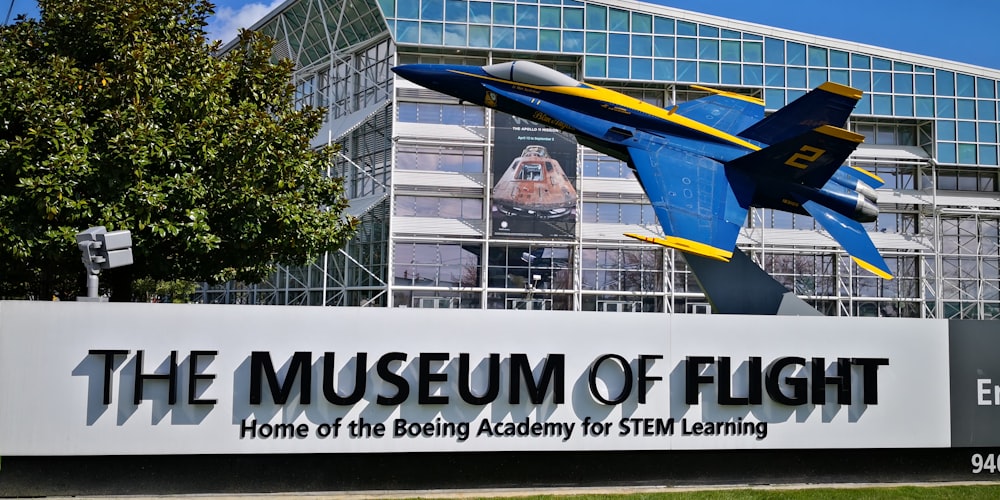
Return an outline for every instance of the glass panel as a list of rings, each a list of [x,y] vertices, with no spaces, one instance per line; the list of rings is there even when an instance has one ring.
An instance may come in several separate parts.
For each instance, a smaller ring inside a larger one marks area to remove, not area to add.
[[[464,0],[446,0],[446,20],[454,22],[466,22],[468,18],[468,2]]]
[[[863,91],[871,91],[871,73],[867,71],[851,71],[851,85],[856,88]]]
[[[919,74],[915,76],[916,86],[916,94],[930,95],[934,95],[934,77],[931,75]]]
[[[677,81],[692,82],[697,81],[697,63],[690,61],[677,61]]]
[[[951,96],[955,95],[954,73],[948,71],[938,70],[936,73],[936,78],[937,94]]]
[[[607,53],[607,34],[598,32],[586,32],[586,51],[590,53]]]
[[[726,84],[737,85],[741,84],[741,67],[737,64],[721,64],[721,83]]]
[[[955,140],[956,136],[956,125],[954,121],[942,120],[937,121],[937,138],[943,140]]]
[[[892,70],[892,64],[890,60],[879,58],[873,58],[872,67],[877,70]]]
[[[765,62],[772,64],[784,64],[784,49],[785,51],[784,41],[770,38],[765,38]]]
[[[955,118],[955,100],[946,98],[937,98],[937,116],[941,118]]]
[[[770,86],[785,87],[785,74],[783,66],[765,66],[765,81],[766,85]]]
[[[514,6],[509,4],[494,3],[493,6],[493,23],[497,24],[514,25]]]
[[[877,92],[892,93],[892,82],[890,73],[882,72],[873,72],[873,90]]]
[[[892,98],[888,95],[875,95],[872,97],[873,107],[873,114],[884,115],[892,115]]]
[[[586,27],[590,30],[607,30],[607,8],[602,6],[591,4],[587,4],[586,11]]]
[[[871,99],[870,94],[865,93],[859,101],[855,108],[855,113],[860,114],[871,114]]]
[[[399,43],[419,43],[419,23],[414,21],[397,21],[396,30],[396,38]]]
[[[516,7],[516,21],[518,26],[527,27],[531,27],[538,26],[538,7],[534,5],[530,5],[518,4]]]
[[[652,15],[633,12],[632,15],[632,33],[652,33]]]
[[[861,69],[870,69],[870,57],[859,54],[851,54],[851,67]]]
[[[523,50],[537,50],[538,46],[538,29],[522,28],[517,28],[516,33],[516,49]]]
[[[975,119],[975,101],[968,99],[957,99],[957,117],[965,119]]]
[[[848,53],[843,51],[835,50],[831,49],[829,53],[829,63],[830,67],[835,68],[848,68],[849,66]]]
[[[942,163],[956,163],[956,145],[953,143],[938,143],[938,161]]]
[[[580,31],[563,31],[563,50],[567,52],[582,52],[584,47],[584,32]]]
[[[609,31],[628,32],[629,30],[629,21],[630,15],[628,11],[612,8],[609,12]]]
[[[894,99],[895,114],[898,116],[914,116],[913,98],[909,96],[895,96]]]
[[[652,80],[652,59],[644,58],[632,58],[632,69],[631,78],[639,80]]]
[[[419,2],[411,1],[401,1],[397,8],[397,13],[400,18],[413,19],[419,19],[420,15]]]
[[[975,97],[975,92],[974,77],[963,74],[957,74],[956,79],[957,83],[956,90],[957,95],[963,97]]]
[[[975,122],[961,121],[957,123],[957,137],[959,141],[972,142],[976,142],[976,126]]]
[[[934,99],[930,97],[916,97],[916,116],[921,117],[934,117]]]
[[[977,78],[977,96],[981,98],[992,98],[996,97],[995,86],[996,88],[996,83],[994,80],[983,78]]]
[[[982,142],[997,143],[997,125],[994,123],[988,123],[982,122],[978,124],[978,133],[979,141]]]
[[[979,163],[985,165],[998,165],[998,148],[994,145],[979,145]],[[995,187],[989,191],[996,191]]]
[[[743,65],[743,84],[751,86],[759,86],[763,85],[763,67],[758,65]]]
[[[827,69],[808,69],[808,88],[815,88],[828,81]]]
[[[586,77],[595,78],[604,78],[607,76],[606,61],[606,57],[600,56],[591,56],[589,55],[585,57],[585,73]]]
[[[719,64],[717,63],[701,62],[703,63],[699,63],[699,81],[705,83],[719,83]]]
[[[715,40],[699,39],[699,56],[701,59],[714,60],[719,60],[719,41]]]
[[[493,42],[492,46],[496,48],[508,48],[512,49],[514,44],[514,29],[507,27],[498,27],[493,27]]]
[[[848,86],[850,85],[850,78],[848,70],[830,70],[829,80],[833,82]]]
[[[820,66],[825,67],[828,65],[827,56],[827,49],[820,47],[816,47],[810,46],[808,49],[808,62],[810,66]]]
[[[743,42],[743,62],[754,62],[759,63],[763,61],[763,45],[759,42]]]
[[[893,77],[893,87],[895,92],[909,94],[913,93],[913,75],[906,73],[896,73]]]
[[[610,78],[627,79],[629,78],[629,70],[630,66],[629,59],[625,57],[608,57],[608,75]]]
[[[492,21],[491,8],[491,4],[487,2],[478,2],[474,1],[469,3],[470,21],[478,23],[489,23]],[[409,3],[404,1],[403,3]]]
[[[551,28],[559,28],[561,25],[561,9],[557,7],[542,6],[539,10],[539,23],[540,27]]]
[[[609,36],[608,51],[610,54],[625,55],[629,55],[629,35],[623,34],[610,34]]]
[[[539,39],[539,50],[543,51],[558,52],[560,51],[560,31],[556,30],[546,30],[540,30]]]
[[[806,63],[806,46],[802,44],[791,42],[787,42],[787,63],[790,65],[799,65],[804,66]]]
[[[661,81],[672,81],[675,79],[674,66],[674,61],[658,59],[654,61],[654,78]]]
[[[422,44],[441,45],[443,41],[443,25],[440,23],[420,22],[420,38]]]
[[[652,37],[648,35],[632,35],[631,39],[632,43],[632,55],[639,56],[653,56],[652,41]]]
[[[787,85],[791,88],[805,88],[807,83],[806,76],[806,70],[803,68],[787,68]]]
[[[705,25],[699,25],[699,36],[703,37],[718,38],[719,36],[719,28],[711,26]]]
[[[421,19],[426,20],[443,20],[443,14],[444,4],[442,0],[421,0]]]
[[[785,105],[785,100],[784,91],[780,89],[765,89],[765,105],[766,109],[779,109]]]
[[[674,57],[674,38],[672,37],[658,36],[654,38],[654,56],[659,57]]]
[[[976,145],[972,144],[958,144],[958,159],[959,163],[966,164],[976,164],[976,154],[977,150]]]
[[[654,17],[654,30],[656,34],[674,34],[674,21],[675,20],[661,17]]]
[[[977,102],[978,119],[982,120],[996,120],[996,107],[994,101],[981,100]]]
[[[697,40],[693,38],[677,38],[677,57],[682,58],[693,59],[697,59]]]
[[[569,8],[563,10],[563,28],[570,29],[583,29],[584,25],[584,9],[567,9]]]
[[[727,40],[721,42],[721,59],[724,61],[728,61],[739,62],[741,59],[741,42],[737,41],[731,41]]]
[[[450,23],[445,25],[445,30],[444,41],[445,45],[454,46],[466,46],[467,24],[452,24]]]
[[[697,36],[697,26],[695,23],[686,21],[677,21],[676,26],[676,34],[680,35]]]

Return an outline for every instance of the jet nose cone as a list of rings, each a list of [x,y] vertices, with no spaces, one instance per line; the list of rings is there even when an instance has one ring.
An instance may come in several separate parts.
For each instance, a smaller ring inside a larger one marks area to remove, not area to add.
[[[408,80],[424,87],[433,88],[439,85],[442,74],[441,69],[433,65],[423,64],[409,64],[394,67],[390,69],[400,76]]]

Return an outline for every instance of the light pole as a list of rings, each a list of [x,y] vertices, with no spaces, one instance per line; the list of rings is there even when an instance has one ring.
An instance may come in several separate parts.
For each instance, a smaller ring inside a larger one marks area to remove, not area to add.
[[[131,233],[127,230],[121,230],[108,232],[104,226],[95,226],[76,234],[76,241],[82,254],[82,261],[87,271],[87,297],[77,297],[77,301],[102,302],[108,299],[98,296],[98,276],[102,269],[109,269],[133,264]]]

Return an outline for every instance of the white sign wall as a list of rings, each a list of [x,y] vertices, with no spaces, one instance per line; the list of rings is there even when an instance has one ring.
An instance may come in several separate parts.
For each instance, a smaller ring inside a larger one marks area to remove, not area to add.
[[[851,448],[946,447],[950,444],[947,321],[861,318],[715,316],[534,311],[441,310],[139,304],[0,302],[0,455],[179,454],[390,452],[442,451]]]

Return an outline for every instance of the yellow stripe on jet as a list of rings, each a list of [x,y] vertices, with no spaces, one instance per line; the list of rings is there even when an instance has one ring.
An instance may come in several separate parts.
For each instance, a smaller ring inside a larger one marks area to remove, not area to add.
[[[884,279],[889,280],[893,279],[893,276],[869,263],[862,260],[856,257],[852,256],[852,260],[860,267]]]
[[[859,172],[860,172],[884,185],[885,181],[875,174],[870,172],[865,169],[855,166],[850,167],[854,169]]]
[[[499,78],[454,70],[448,70],[454,73],[490,81],[498,82],[541,91],[554,92],[597,101],[607,102],[657,117],[661,119],[749,149],[757,152],[761,147],[740,138],[683,116],[669,112],[662,108],[600,86],[582,83],[578,86],[573,87],[563,86],[546,86],[527,84]]]
[[[672,236],[668,236],[662,238],[640,235],[632,233],[624,233],[625,236],[642,241],[648,242],[694,254],[704,257],[724,262],[728,262],[732,259],[733,252],[729,251],[691,240]]]
[[[761,99],[750,96],[727,91],[696,85],[690,85],[691,88],[708,92],[718,95],[748,102],[754,104],[763,106],[766,103]]]
[[[858,100],[863,96],[863,91],[854,88],[828,81],[828,82],[821,84],[818,88],[821,90],[835,94]]]
[[[839,127],[828,125],[823,125],[816,128],[815,131],[829,136],[857,143],[862,143],[864,140],[864,136]]]

